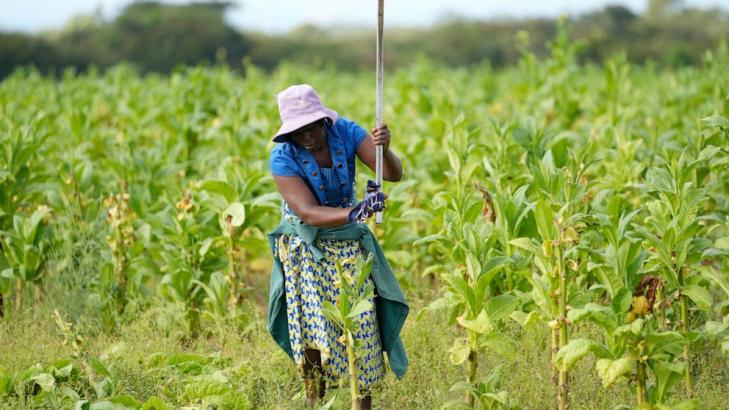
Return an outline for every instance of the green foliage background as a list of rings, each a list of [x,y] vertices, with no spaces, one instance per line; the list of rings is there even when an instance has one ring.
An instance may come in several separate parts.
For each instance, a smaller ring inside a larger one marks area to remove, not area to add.
[[[242,74],[226,66],[181,68],[168,75],[144,73],[129,64],[80,73],[68,68],[57,78],[32,69],[19,69],[0,83],[0,119],[3,255],[17,249],[43,258],[40,270],[36,259],[17,263],[4,256],[0,261],[0,281],[6,316],[0,323],[0,401],[11,408],[125,405],[136,409],[163,401],[172,407],[217,405],[226,408],[285,408],[302,403],[301,382],[292,363],[271,341],[264,324],[270,254],[264,234],[280,220],[266,164],[272,136],[279,123],[274,94],[292,83],[314,84],[326,104],[366,127],[374,120],[373,74],[366,72],[342,72],[331,66],[304,69],[291,62],[269,71],[247,63]],[[442,234],[454,242],[473,241],[479,264],[500,251],[511,259],[508,269],[496,269],[483,298],[508,294],[521,311],[537,310],[532,287],[537,272],[530,259],[494,237],[500,223],[528,241],[549,230],[549,222],[536,217],[547,205],[549,183],[537,168],[547,163],[569,177],[572,151],[585,153],[584,179],[557,192],[585,192],[578,202],[592,216],[638,211],[630,229],[669,231],[669,223],[656,227],[662,216],[657,185],[666,168],[685,165],[685,159],[701,161],[686,173],[692,187],[700,188],[701,202],[689,211],[691,253],[687,268],[693,292],[688,324],[697,337],[693,349],[696,406],[721,409],[728,393],[727,332],[718,325],[727,315],[729,235],[729,76],[729,53],[724,45],[704,53],[700,64],[667,70],[630,64],[625,54],[617,54],[601,65],[579,63],[577,44],[562,29],[548,45],[549,57],[540,59],[520,39],[518,64],[498,70],[487,63],[456,69],[423,57],[387,75],[384,116],[393,131],[393,148],[403,158],[405,180],[383,187],[390,195],[385,225],[374,230],[414,308],[402,334],[412,362],[409,374],[399,383],[390,375],[374,398],[386,408],[435,408],[462,395],[448,389],[462,378],[462,368],[451,364],[452,341],[464,335],[452,316],[424,307],[443,294],[447,279],[476,270],[474,260],[418,240]],[[521,327],[511,315],[493,326],[516,343],[509,360],[489,353],[479,354],[478,381],[498,364],[503,365],[501,387],[515,406],[537,409],[554,400],[547,326]],[[570,393],[573,408],[609,408],[633,403],[631,386],[622,383],[603,391],[591,356],[573,365]],[[222,273],[229,265],[220,217],[229,202],[243,202],[246,223],[236,237],[234,261],[242,266],[243,303],[227,310]],[[588,251],[577,249],[570,287],[573,309],[593,302],[609,307],[612,297],[602,276],[608,268],[591,266]],[[493,223],[484,221],[482,193],[472,184],[479,183],[504,204]],[[588,321],[571,327],[572,337],[605,340],[605,333]],[[584,246],[604,251],[607,241],[594,227],[580,229]],[[523,229],[510,225],[520,188],[527,217]],[[651,256],[639,271],[665,275],[665,269]],[[686,398],[679,384],[666,394],[667,404]],[[638,248],[647,255],[656,254],[650,241],[637,238]],[[125,298],[121,298],[115,269],[122,262]],[[128,194],[128,213],[108,212]],[[480,330],[482,321],[459,318],[458,323]],[[330,391],[338,406],[346,405],[345,393]],[[36,235],[31,222],[47,226],[47,236]],[[370,175],[359,165],[358,186]],[[200,312],[193,333],[189,312]],[[677,309],[666,310],[676,324]],[[454,230],[454,220],[469,229]]]

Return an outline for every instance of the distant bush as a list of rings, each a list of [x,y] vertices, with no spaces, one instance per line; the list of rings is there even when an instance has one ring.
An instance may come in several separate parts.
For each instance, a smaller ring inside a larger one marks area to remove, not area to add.
[[[143,71],[167,72],[180,65],[223,62],[237,67],[245,57],[257,65],[271,70],[285,60],[297,65],[319,66],[331,65],[344,70],[370,69],[374,64],[373,31],[338,27],[327,29],[306,25],[281,36],[237,31],[224,20],[225,11],[232,5],[228,2],[192,3],[185,5],[169,5],[147,0],[130,4],[113,21],[105,21],[99,16],[74,17],[61,31],[33,36],[0,32],[0,78],[6,77],[17,66],[34,65],[44,72],[53,72],[69,66],[84,70],[91,66],[104,68],[122,61],[132,62]],[[666,66],[698,64],[704,52],[729,38],[729,13],[722,9],[703,10],[681,7],[677,0],[652,0],[644,15],[637,15],[626,7],[614,5],[572,18],[570,22],[573,37],[582,40],[581,61],[602,62],[617,53],[624,52],[630,61],[640,63],[649,61]],[[426,29],[389,28],[387,35],[385,60],[387,66],[403,66],[418,58],[425,57],[449,66],[469,66],[485,62],[496,67],[514,64],[521,55],[515,44],[516,33],[527,32],[531,41],[528,47],[537,56],[547,56],[546,42],[555,35],[557,23],[556,19],[541,19],[478,21],[455,17]]]

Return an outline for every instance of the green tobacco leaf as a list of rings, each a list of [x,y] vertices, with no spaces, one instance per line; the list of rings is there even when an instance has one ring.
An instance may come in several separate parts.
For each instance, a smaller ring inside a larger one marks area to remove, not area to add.
[[[489,318],[486,312],[483,309],[474,320],[468,320],[461,317],[457,318],[458,323],[464,328],[479,334],[486,334],[492,330],[492,323]]]
[[[729,128],[729,119],[726,118],[720,115],[716,114],[716,115],[709,116],[702,119],[702,123],[703,121],[706,126],[714,127]]]
[[[232,388],[226,383],[221,382],[212,376],[206,375],[185,386],[185,396],[192,401],[203,399],[210,396],[218,396],[230,392]]]
[[[536,205],[535,210],[535,214],[538,231],[542,240],[553,240],[557,239],[556,228],[554,222],[554,214],[547,202],[543,200],[539,200]]]
[[[627,379],[626,374],[629,375],[633,367],[633,360],[629,358],[622,358],[615,360],[607,358],[597,360],[596,369],[602,381],[603,388],[607,388],[621,380]]]
[[[643,329],[644,321],[642,318],[634,320],[631,324],[622,325],[616,328],[614,332],[615,336],[618,337],[622,336],[626,334],[631,334],[635,336],[639,335]]]
[[[725,250],[729,250],[729,236],[725,236],[727,237],[722,237],[716,240],[714,244],[714,248]]]
[[[124,395],[120,395],[109,398],[107,400],[112,403],[123,406],[127,408],[138,409],[142,406],[142,403],[130,395],[126,394]]]
[[[611,302],[611,306],[614,313],[618,315],[621,315],[629,311],[632,301],[632,292],[626,288],[621,288],[614,297]]]
[[[368,300],[361,300],[353,307],[348,316],[349,317],[353,319],[357,318],[360,315],[366,312],[371,309],[372,309],[372,303]]]
[[[653,372],[656,378],[656,386],[651,392],[651,399],[655,402],[663,402],[666,396],[666,394],[672,386],[681,381],[685,368],[685,363],[681,362],[648,361],[649,366]]]
[[[436,299],[419,311],[416,317],[417,320],[420,320],[422,316],[425,312],[451,308],[457,304],[457,301],[453,300],[449,295],[445,295],[437,299]]]
[[[91,366],[97,374],[97,375],[106,377],[110,377],[111,375],[109,370],[105,364],[101,361],[99,359],[93,358],[90,361]]]
[[[676,331],[665,331],[667,332],[655,333],[649,333],[645,339],[645,344],[650,352],[655,353],[665,352],[674,355],[678,354],[683,351],[683,347],[686,342],[686,338],[680,333]]]
[[[466,266],[468,274],[472,281],[476,281],[476,279],[480,276],[481,272],[481,265],[477,257],[470,252],[466,252]]]
[[[479,348],[484,348],[489,350],[511,360],[515,358],[517,350],[513,340],[508,336],[500,332],[492,332],[487,335],[479,338],[478,343]]]
[[[338,308],[328,301],[324,301],[322,305],[322,311],[325,316],[336,324],[341,327],[344,323],[344,319],[341,313]]]
[[[199,252],[200,258],[205,258],[206,255],[210,249],[213,243],[213,238],[206,238],[200,247]]]
[[[706,278],[717,285],[729,296],[729,277],[721,272],[715,269],[711,266],[700,266],[696,268],[702,273],[702,275]]]
[[[594,303],[587,303],[584,307],[570,310],[567,315],[568,319],[573,323],[588,320],[610,330],[612,324],[610,318],[612,311],[610,308]]]
[[[521,326],[525,329],[532,329],[536,323],[540,320],[540,316],[539,311],[535,310],[531,310],[528,314],[524,312],[520,311],[514,311],[508,316],[515,321]]]
[[[64,365],[61,365],[61,367],[54,366],[51,370],[52,375],[56,378],[62,378],[60,379],[68,378],[72,373],[74,369],[74,368],[73,364],[68,364]]]
[[[518,238],[510,241],[509,240],[509,244],[522,250],[524,250],[534,255],[539,255],[540,251],[539,249],[530,238]]]
[[[510,315],[515,310],[519,303],[517,297],[510,295],[499,295],[488,300],[484,307],[490,321],[494,322],[502,320]]]
[[[87,408],[90,410],[125,410],[131,408],[118,404],[116,404],[106,400],[95,402],[86,407],[83,407],[84,409]]]
[[[232,202],[236,200],[236,196],[235,191],[231,185],[227,182],[222,180],[217,180],[209,179],[211,180],[206,180],[201,183],[201,188],[206,191],[213,194],[217,194],[223,196],[228,202]]]
[[[592,352],[597,356],[601,358],[606,357],[612,357],[611,353],[595,340],[584,338],[572,339],[568,344],[562,347],[558,352],[556,358],[556,366],[562,371],[567,371],[573,367],[576,363],[589,353]]]
[[[454,383],[448,390],[450,392],[456,392],[467,391],[476,392],[476,391],[473,384],[462,381]]]
[[[155,396],[151,396],[142,406],[142,410],[168,410],[170,407],[160,398]]]
[[[711,294],[708,290],[698,285],[687,285],[681,292],[686,295],[702,310],[707,312],[711,312],[712,308],[712,302],[713,302]]]
[[[702,410],[703,408],[700,402],[696,399],[689,399],[677,403],[669,404],[658,404],[654,406],[654,410]]]

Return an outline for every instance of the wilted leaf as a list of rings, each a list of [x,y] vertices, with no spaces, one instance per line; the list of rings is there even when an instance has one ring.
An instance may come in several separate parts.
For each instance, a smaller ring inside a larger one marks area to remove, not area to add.
[[[608,358],[598,359],[596,365],[596,369],[602,381],[603,388],[607,388],[621,379],[626,379],[625,375],[631,373],[633,366],[633,361],[629,358],[621,358],[617,360],[613,360]]]
[[[239,227],[243,225],[245,221],[245,207],[243,203],[237,202],[233,202],[223,211],[222,216],[222,220],[224,224],[230,217],[230,222],[233,227]],[[225,226],[222,227],[225,228]]]
[[[577,362],[589,353],[592,352],[599,357],[609,357],[612,355],[601,344],[591,339],[582,338],[572,340],[558,351],[556,358],[556,366],[562,371],[567,371],[573,367]]]
[[[450,355],[450,360],[453,365],[459,365],[466,361],[470,352],[470,345],[466,339],[461,338],[456,340],[453,346],[449,349]]]
[[[36,383],[45,391],[50,391],[54,389],[55,385],[55,378],[51,374],[47,373],[42,373],[33,377],[30,379]]]

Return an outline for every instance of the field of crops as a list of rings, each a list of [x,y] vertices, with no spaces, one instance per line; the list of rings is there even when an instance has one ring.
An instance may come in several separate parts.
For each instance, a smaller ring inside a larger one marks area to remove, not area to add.
[[[551,44],[551,57],[540,61],[525,51],[517,67],[496,71],[489,68],[445,69],[423,60],[387,74],[385,89],[385,118],[393,133],[393,148],[403,159],[404,181],[383,187],[390,197],[384,225],[372,226],[411,304],[411,314],[402,332],[411,367],[402,381],[390,374],[374,394],[375,408],[574,408],[725,408],[729,390],[729,55],[725,48],[706,53],[702,66],[668,71],[628,65],[619,54],[602,67],[576,64],[576,47],[562,35]],[[329,107],[369,128],[374,123],[374,74],[282,66],[270,74],[249,66],[241,73],[222,67],[180,69],[171,75],[141,75],[128,66],[77,75],[70,71],[56,79],[21,70],[0,83],[0,288],[4,318],[0,319],[0,408],[115,408],[304,408],[303,384],[292,362],[275,344],[264,327],[271,255],[265,235],[280,220],[279,199],[267,167],[271,140],[279,124],[275,93],[293,83],[313,83]],[[347,380],[327,394],[325,403],[332,408],[349,408]],[[358,179],[359,195],[369,174],[360,163]]]

